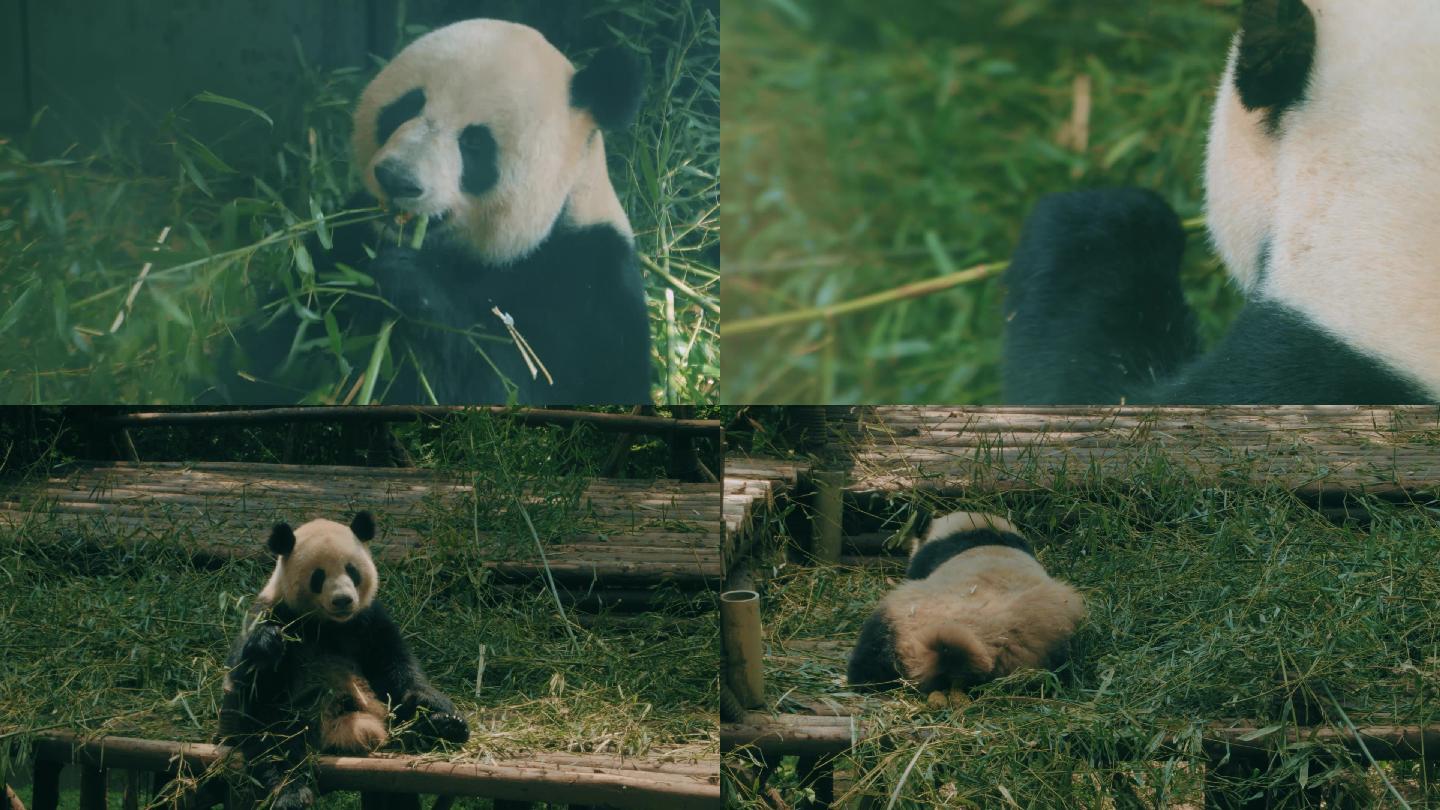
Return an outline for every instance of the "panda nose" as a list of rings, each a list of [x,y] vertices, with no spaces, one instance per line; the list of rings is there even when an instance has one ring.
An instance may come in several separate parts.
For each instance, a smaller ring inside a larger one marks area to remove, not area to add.
[[[402,200],[419,198],[423,193],[423,189],[408,172],[392,163],[387,161],[377,166],[374,173],[377,183],[386,196],[392,200]]]
[[[349,609],[353,603],[353,597],[346,595],[337,595],[332,600],[332,604],[335,608],[342,609]]]

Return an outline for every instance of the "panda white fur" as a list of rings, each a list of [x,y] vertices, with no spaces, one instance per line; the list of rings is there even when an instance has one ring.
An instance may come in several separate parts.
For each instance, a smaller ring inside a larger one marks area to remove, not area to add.
[[[848,663],[847,679],[853,687],[872,689],[892,688],[909,681],[925,693],[973,686],[1028,668],[1056,668],[1068,658],[1068,642],[1085,613],[1082,597],[1071,586],[1049,577],[1018,530],[1002,517],[959,511],[935,519],[912,550],[905,581],[884,598],[864,626]]]
[[[360,511],[350,525],[317,518],[293,530],[283,522],[275,526],[267,544],[277,561],[269,581],[256,598],[244,631],[237,640],[228,662],[220,719],[220,739],[241,749],[251,776],[280,809],[308,806],[315,796],[311,777],[293,773],[310,749],[363,756],[389,741],[388,719],[391,711],[400,722],[412,720],[415,738],[424,745],[442,739],[463,743],[470,734],[466,723],[446,696],[430,685],[377,596],[379,575],[365,544],[376,532],[371,515]]]
[[[516,23],[480,18],[450,25],[422,36],[400,52],[365,88],[354,115],[353,158],[366,190],[347,207],[383,206],[389,213],[379,221],[337,228],[332,251],[312,240],[310,248],[321,273],[341,263],[370,275],[389,306],[348,295],[349,328],[374,335],[385,321],[395,319],[390,361],[403,367],[393,387],[377,390],[388,402],[502,403],[512,399],[526,404],[649,404],[651,385],[650,340],[644,287],[636,261],[631,227],[608,176],[602,130],[628,127],[638,110],[643,82],[637,62],[622,49],[602,51],[580,72],[536,30]],[[250,365],[241,376],[262,381],[234,389],[236,399],[286,400],[303,391],[314,373],[302,363],[282,365],[293,345],[296,321],[280,317],[246,345]],[[534,374],[496,309],[508,317],[549,376]],[[411,239],[421,217],[428,220],[424,242],[415,250]],[[328,346],[317,349],[312,362],[334,368]]]
[[[1440,5],[1428,0],[1398,0],[1380,5],[1339,0],[1247,0],[1218,93],[1206,155],[1207,218],[1212,240],[1248,300],[1226,337],[1212,351],[1198,356],[1195,331],[1177,279],[1184,235],[1172,210],[1156,195],[1129,189],[1062,194],[1042,200],[1028,222],[1008,277],[1004,370],[1006,402],[1021,404],[1129,402],[1196,403],[1411,403],[1440,401],[1440,151]]]

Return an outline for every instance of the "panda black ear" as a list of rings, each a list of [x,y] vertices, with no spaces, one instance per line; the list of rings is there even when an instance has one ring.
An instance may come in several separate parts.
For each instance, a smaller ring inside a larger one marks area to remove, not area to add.
[[[639,61],[629,50],[616,46],[598,52],[586,67],[575,74],[571,84],[571,105],[577,108],[588,110],[598,125],[604,130],[614,130],[628,127],[638,114],[643,90],[643,75]]]
[[[373,517],[368,511],[361,511],[356,513],[350,525],[350,528],[357,538],[363,542],[367,542],[373,538],[375,533],[375,525]]]
[[[1269,109],[1272,126],[1278,122],[1280,115],[1304,98],[1310,75],[1316,46],[1315,19],[1303,0],[1246,0],[1243,7],[1238,59],[1235,72],[1235,84],[1242,103],[1249,110]]]
[[[268,547],[272,553],[281,556],[287,555],[293,550],[295,543],[295,536],[290,526],[286,523],[281,522],[274,525],[268,541]]]

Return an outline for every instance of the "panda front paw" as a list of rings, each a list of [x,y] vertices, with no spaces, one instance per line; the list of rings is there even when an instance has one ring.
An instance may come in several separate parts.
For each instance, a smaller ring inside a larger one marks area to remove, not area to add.
[[[267,622],[259,625],[251,632],[244,645],[242,652],[243,659],[253,665],[276,660],[283,654],[284,644],[282,632],[277,625]]]
[[[433,692],[413,692],[405,697],[404,703],[409,709],[408,714],[415,717],[413,729],[418,736],[427,741],[431,741],[439,739],[458,744],[466,742],[469,737],[468,723],[457,712],[450,700],[441,694]]]
[[[406,317],[422,317],[444,303],[434,299],[439,290],[434,281],[434,273],[426,254],[405,246],[389,245],[380,248],[369,268],[372,275],[379,287],[382,298]]]
[[[292,783],[282,787],[274,797],[270,805],[271,810],[306,810],[314,804],[315,796],[314,791],[307,785],[299,785]]]

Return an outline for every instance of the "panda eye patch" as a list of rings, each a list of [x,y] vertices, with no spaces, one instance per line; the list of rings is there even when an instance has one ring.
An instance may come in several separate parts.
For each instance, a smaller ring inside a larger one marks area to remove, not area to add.
[[[377,143],[384,144],[403,124],[416,117],[423,111],[426,101],[424,90],[417,88],[400,97],[382,109],[377,119]]]
[[[498,180],[498,146],[489,127],[478,124],[465,127],[458,137],[463,164],[461,184],[462,190],[471,195],[480,195],[492,188]]]
[[[316,568],[312,574],[309,585],[312,592],[317,594],[321,592],[324,583],[326,578],[326,572],[322,569]]]
[[[361,582],[361,576],[357,568],[352,564],[347,564],[345,569],[347,574],[353,583],[358,587]]]

